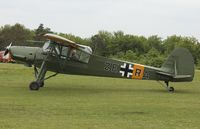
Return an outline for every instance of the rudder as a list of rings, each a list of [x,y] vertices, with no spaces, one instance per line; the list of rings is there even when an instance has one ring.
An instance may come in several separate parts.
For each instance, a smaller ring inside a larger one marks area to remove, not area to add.
[[[161,68],[163,71],[167,73],[172,75],[173,77],[174,78],[170,81],[178,82],[179,81],[192,81],[194,76],[194,69],[195,71],[194,64],[194,60],[191,54],[187,49],[183,48],[176,48],[170,55],[164,63]]]

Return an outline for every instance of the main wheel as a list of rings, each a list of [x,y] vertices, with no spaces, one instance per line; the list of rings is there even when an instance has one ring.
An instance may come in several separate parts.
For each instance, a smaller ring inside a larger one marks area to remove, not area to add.
[[[38,83],[34,81],[35,82],[31,82],[29,86],[30,90],[39,90],[40,86],[39,83]]]
[[[40,84],[39,82],[40,87],[44,87],[44,83],[43,80]]]
[[[174,88],[173,87],[169,87],[169,92],[174,92]]]

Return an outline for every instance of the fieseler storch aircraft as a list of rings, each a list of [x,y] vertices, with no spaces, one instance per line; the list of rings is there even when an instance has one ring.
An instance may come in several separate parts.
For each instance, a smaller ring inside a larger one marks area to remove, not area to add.
[[[35,81],[31,82],[29,86],[30,90],[39,90],[39,88],[44,86],[44,81],[52,77],[57,75],[58,73],[63,74],[84,75],[109,77],[124,78],[129,79],[150,80],[163,81],[166,88],[169,92],[173,92],[174,88],[169,86],[169,82],[188,82],[193,80],[194,74],[194,61],[192,56],[190,52],[186,49],[182,48],[178,48],[173,51],[169,56],[162,66],[163,67],[158,68],[129,62],[112,59],[107,58],[99,56],[92,54],[92,50],[89,46],[81,45],[70,40],[57,35],[51,34],[46,34],[42,36],[47,39],[42,48],[38,47],[14,46],[9,45],[6,49],[4,55],[11,54],[13,59],[18,63],[22,63],[29,67],[33,66],[35,74]],[[46,71],[56,72],[52,76],[45,77]]]

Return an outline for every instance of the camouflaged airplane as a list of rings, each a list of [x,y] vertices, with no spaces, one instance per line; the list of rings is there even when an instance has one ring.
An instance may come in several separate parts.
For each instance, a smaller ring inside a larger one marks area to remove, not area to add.
[[[110,59],[92,54],[92,50],[89,46],[81,45],[70,40],[57,35],[51,34],[46,34],[42,36],[47,39],[43,47],[44,48],[37,47],[15,46],[11,46],[11,43],[6,49],[4,55],[11,54],[13,59],[18,63],[22,63],[29,67],[34,66],[35,77],[36,79],[35,81],[31,82],[29,86],[30,90],[39,90],[39,88],[44,86],[44,81],[52,77],[57,75],[59,73],[63,74],[86,75],[122,78],[130,79],[147,80],[151,80],[162,81],[166,83],[164,85],[169,92],[173,92],[174,88],[169,86],[169,82],[188,82],[193,80],[194,74],[194,62],[193,58],[191,54],[188,50],[183,48],[179,48],[175,49],[164,63],[161,68],[158,68],[139,64],[123,61],[112,59]],[[44,77],[48,70],[56,73],[48,77]]]

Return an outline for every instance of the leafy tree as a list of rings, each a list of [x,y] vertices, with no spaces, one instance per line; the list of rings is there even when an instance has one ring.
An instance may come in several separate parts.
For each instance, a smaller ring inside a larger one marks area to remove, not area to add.
[[[40,41],[44,40],[41,36],[47,33],[53,33],[50,28],[46,27],[45,29],[43,24],[40,24],[36,30],[35,31],[35,40]]]
[[[70,34],[59,33],[59,35],[73,41],[80,44],[86,45],[90,45],[91,41],[89,38],[86,38],[84,39],[80,37]]]
[[[112,48],[111,50],[113,55],[120,51],[123,51],[124,53],[129,50],[131,50],[135,53],[139,55],[140,54],[144,53],[144,43],[146,40],[146,38],[133,35],[126,34],[126,35],[121,31],[117,31],[119,32],[114,32],[114,35],[111,42],[112,42],[111,48]]]
[[[173,51],[175,48],[180,47],[187,48],[192,54],[194,58],[195,64],[198,64],[198,62],[200,58],[200,44],[196,38],[192,37],[183,37],[174,35],[169,37],[165,40],[164,41],[164,46],[166,50],[166,52],[165,50],[166,55],[170,54],[172,50]]]
[[[198,64],[199,52],[198,50],[199,44],[198,40],[193,37],[184,37],[183,39],[182,37],[182,42],[179,43],[178,46],[181,47],[187,48],[191,53],[192,54],[194,58],[195,64]]]
[[[164,58],[158,50],[154,48],[152,48],[146,55],[145,53],[144,59],[143,59],[146,65],[148,65],[156,67],[161,67],[164,62]]]
[[[14,26],[8,25],[6,25],[0,28],[0,49],[3,49],[7,46],[12,42],[15,45],[27,45],[26,41],[30,39],[33,39],[34,35],[34,32],[26,28],[22,25],[17,23],[18,24],[12,25]]]
[[[134,51],[129,50],[124,53],[122,52],[118,52],[115,56],[110,56],[113,58],[122,60],[134,62],[138,62],[138,58],[136,54],[137,53],[132,52]]]
[[[165,50],[165,54],[167,55],[170,54],[178,45],[180,41],[181,43],[182,37],[180,36],[173,35],[173,36],[166,37],[168,38],[163,41],[163,45]]]
[[[156,35],[155,35],[148,37],[148,38],[146,42],[147,46],[146,44],[147,48],[145,49],[149,50],[153,48],[154,48],[161,53],[164,53],[164,49],[162,40],[161,39],[161,38]]]
[[[185,37],[174,35],[170,36],[163,40],[162,38],[156,35],[151,36],[147,38],[143,36],[132,35],[130,34],[126,34],[122,31],[118,31],[111,33],[107,31],[100,31],[96,34],[88,38],[83,38],[70,34],[64,33],[60,33],[52,32],[50,28],[46,27],[41,23],[36,30],[31,30],[26,28],[22,25],[18,23],[12,26],[10,25],[1,26],[0,31],[0,49],[4,49],[11,41],[16,45],[28,45],[26,46],[34,45],[26,41],[32,39],[41,41],[45,40],[40,36],[46,33],[54,33],[67,38],[78,43],[91,46],[93,53],[99,55],[109,57],[116,58],[124,60],[129,61],[160,67],[164,61],[164,60],[175,48],[179,47],[183,47],[188,49],[192,54],[194,58],[196,66],[200,68],[200,43],[196,38],[192,37]]]
[[[111,45],[112,34],[108,32],[104,31],[99,31],[99,33],[91,37],[91,46],[95,54],[104,56],[108,56],[110,54],[109,47],[108,47],[110,43]]]

